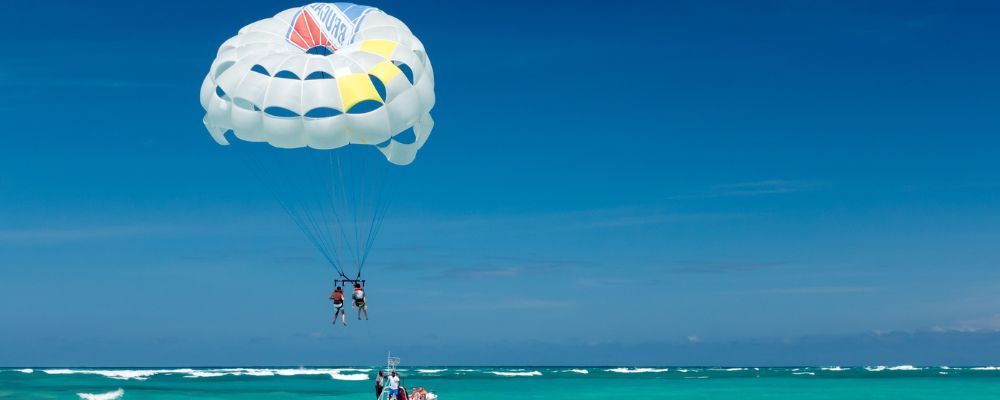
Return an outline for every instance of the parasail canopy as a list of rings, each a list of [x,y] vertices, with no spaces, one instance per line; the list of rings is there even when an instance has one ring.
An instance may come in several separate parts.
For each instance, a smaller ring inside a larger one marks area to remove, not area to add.
[[[309,147],[326,150],[353,144],[375,146],[392,163],[402,165],[410,163],[431,132],[433,121],[429,113],[435,102],[433,70],[423,45],[401,21],[375,8],[347,3],[315,3],[283,11],[272,17],[249,24],[221,45],[201,88],[200,99],[205,112],[204,123],[218,144],[229,144],[224,133],[231,131],[240,140],[265,143],[281,148]]]
[[[306,237],[343,279],[359,279],[388,207],[392,171],[411,163],[431,132],[434,123],[429,113],[435,102],[433,69],[423,46],[404,23],[376,8],[348,3],[315,3],[281,12],[243,27],[220,47],[200,90],[200,102],[205,111],[203,122],[216,142],[227,146],[234,135],[250,167]]]

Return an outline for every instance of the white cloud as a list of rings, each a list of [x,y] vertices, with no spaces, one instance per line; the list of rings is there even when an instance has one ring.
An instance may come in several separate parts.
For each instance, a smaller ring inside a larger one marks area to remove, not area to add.
[[[932,327],[931,330],[937,332],[965,332],[969,333],[974,332],[1000,332],[1000,314],[996,314],[994,315],[975,319],[960,321],[958,323],[947,325],[941,325]]]
[[[754,291],[754,293],[761,294],[832,294],[861,293],[876,292],[880,288],[867,286],[814,286],[810,287],[781,288],[773,289],[766,289]]]
[[[691,199],[725,197],[755,196],[783,194],[820,189],[827,184],[821,181],[803,180],[791,180],[773,179],[758,181],[715,185],[711,186],[700,192],[673,196],[672,199]]]

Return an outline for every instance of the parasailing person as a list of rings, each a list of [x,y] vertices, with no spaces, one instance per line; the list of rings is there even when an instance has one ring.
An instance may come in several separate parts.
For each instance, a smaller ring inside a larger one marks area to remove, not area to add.
[[[354,286],[354,291],[352,295],[352,298],[354,302],[354,308],[358,308],[358,320],[360,320],[363,312],[366,321],[368,320],[367,307],[366,302],[366,298],[365,293],[361,285],[356,283]]]
[[[339,315],[344,326],[346,326],[346,311],[344,308],[344,300],[345,298],[343,290],[340,286],[337,286],[334,291],[330,296],[330,299],[334,302],[335,312],[332,322],[335,326]]]

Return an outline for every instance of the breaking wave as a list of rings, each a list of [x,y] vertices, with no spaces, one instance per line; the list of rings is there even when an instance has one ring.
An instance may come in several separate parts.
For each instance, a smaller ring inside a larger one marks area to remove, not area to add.
[[[449,369],[417,369],[416,372],[426,374],[434,374],[444,372],[448,370]]]
[[[80,374],[98,375],[113,379],[126,380],[146,380],[153,376],[160,375],[182,375],[186,378],[212,378],[226,376],[246,376],[261,377],[284,376],[313,375],[327,375],[336,380],[357,381],[369,379],[368,373],[371,369],[343,368],[334,369],[314,368],[235,368],[201,369],[181,368],[183,369],[152,369],[122,370],[76,369],[52,369],[42,370],[47,374],[59,375]]]
[[[540,376],[543,374],[539,371],[532,371],[528,372],[522,371],[518,372],[506,371],[487,371],[490,373],[498,376],[507,377],[521,377]]]
[[[352,381],[361,381],[369,379],[368,373],[363,373],[345,374],[340,371],[336,371],[329,374],[333,380]]]
[[[97,394],[83,393],[76,393],[80,398],[86,400],[116,400],[121,398],[124,394],[124,390],[120,388],[110,392]]]
[[[654,373],[667,372],[670,370],[667,368],[614,368],[605,370],[606,372],[621,373]]]
[[[58,375],[85,374],[98,375],[113,379],[126,380],[132,379],[139,380],[145,380],[152,376],[159,374],[190,374],[196,371],[192,369],[149,370],[99,370],[83,369],[79,370],[69,369],[48,369],[42,371],[47,374]]]

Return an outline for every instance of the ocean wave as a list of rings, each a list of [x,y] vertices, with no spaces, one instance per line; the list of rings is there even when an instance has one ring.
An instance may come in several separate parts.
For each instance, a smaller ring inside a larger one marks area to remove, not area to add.
[[[880,366],[870,367],[866,366],[865,368],[867,371],[876,372],[882,371],[887,369],[888,368],[884,366]]]
[[[344,374],[339,371],[330,373],[331,378],[335,380],[350,381],[359,381],[368,380],[369,378],[368,374],[358,374],[360,373],[352,374]]]
[[[417,369],[416,371],[419,373],[430,374],[434,374],[444,372],[448,370],[449,369]]]
[[[83,374],[100,375],[111,379],[128,380],[132,379],[139,380],[145,380],[152,376],[160,374],[190,374],[195,371],[191,369],[151,370],[95,370],[85,369],[81,370],[65,369],[48,369],[42,371],[47,374],[62,375]]]
[[[670,370],[667,368],[614,368],[605,370],[606,372],[621,373],[655,373],[666,372]]]
[[[219,369],[196,370],[186,376],[189,378],[209,378],[225,376],[250,376],[259,377],[282,376],[317,375],[328,375],[333,379],[338,380],[357,381],[370,379],[367,373],[371,369],[343,368],[332,369],[326,368],[277,368],[273,369],[257,368],[221,368]],[[352,374],[345,374],[345,372],[361,372]]]
[[[521,377],[540,376],[543,374],[539,371],[532,371],[528,372],[522,371],[487,371],[490,373],[498,376],[509,377]]]
[[[706,376],[685,376],[684,379],[707,379],[710,377]]]
[[[15,370],[15,371],[23,373],[30,374],[34,372],[34,370],[29,368],[25,369],[19,369]]]
[[[807,375],[814,376],[815,374],[814,372],[810,372],[806,371],[808,372],[794,372],[791,374],[796,375]]]
[[[579,374],[589,374],[589,370],[583,369],[571,369],[567,371]]]
[[[917,371],[922,370],[922,368],[918,368],[911,365],[898,365],[900,366],[896,366],[888,368],[888,370],[893,371]]]
[[[822,367],[821,370],[826,371],[846,371],[850,369],[848,368],[843,368],[839,366],[834,366],[832,367]]]
[[[983,371],[996,371],[1000,370],[1000,367],[994,366],[986,366],[984,367],[976,367],[970,368],[970,370]]]
[[[200,371],[196,370],[184,377],[187,378],[205,378],[220,377],[228,374],[220,372]]]
[[[145,369],[131,370],[51,369],[43,370],[45,374],[62,375],[80,374],[99,375],[112,379],[127,380],[146,380],[155,375],[182,375],[186,378],[213,378],[227,376],[240,376],[263,377],[309,375],[328,375],[333,379],[338,380],[357,381],[369,379],[368,373],[371,369],[347,368],[327,369],[321,368],[230,368],[206,369],[199,369],[183,368],[181,369]]]
[[[109,392],[97,394],[83,393],[76,393],[80,398],[86,400],[116,400],[121,398],[124,394],[124,390],[120,388],[116,390]]]

